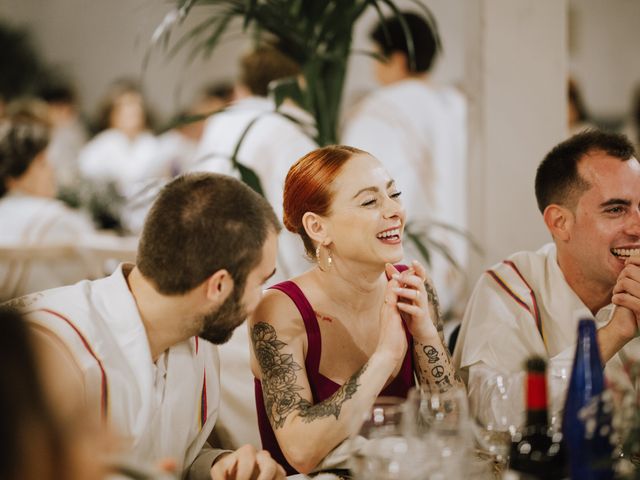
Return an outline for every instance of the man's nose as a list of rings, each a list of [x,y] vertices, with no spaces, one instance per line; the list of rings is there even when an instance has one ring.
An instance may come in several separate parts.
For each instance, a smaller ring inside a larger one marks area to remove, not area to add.
[[[629,235],[634,236],[640,238],[640,207],[634,211],[626,225],[625,233]]]

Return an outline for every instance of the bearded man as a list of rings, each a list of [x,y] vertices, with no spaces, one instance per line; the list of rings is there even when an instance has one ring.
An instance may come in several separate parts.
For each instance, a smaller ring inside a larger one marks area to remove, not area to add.
[[[206,441],[216,422],[219,398],[219,365],[216,344],[224,343],[257,305],[262,293],[262,285],[275,271],[279,223],[267,201],[236,179],[214,174],[194,174],[179,177],[163,189],[147,217],[138,249],[137,265],[123,264],[109,277],[21,297],[12,303],[27,315],[39,344],[61,357],[75,377],[89,412],[102,418],[118,438],[123,452],[137,462],[154,463],[173,458],[180,476],[192,479],[215,479],[284,478],[284,471],[267,453],[248,446],[232,452],[212,449]]]

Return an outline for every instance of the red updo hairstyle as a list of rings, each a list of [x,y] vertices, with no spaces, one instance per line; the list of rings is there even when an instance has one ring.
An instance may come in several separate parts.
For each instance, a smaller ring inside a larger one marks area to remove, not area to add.
[[[301,235],[307,254],[313,258],[315,254],[315,247],[311,239],[306,232],[302,223],[303,216],[307,212],[312,212],[324,216],[330,214],[330,207],[334,197],[334,193],[330,187],[345,163],[355,155],[369,154],[357,148],[341,145],[331,145],[314,150],[299,159],[290,169],[285,180],[283,198],[284,224],[288,231]]]

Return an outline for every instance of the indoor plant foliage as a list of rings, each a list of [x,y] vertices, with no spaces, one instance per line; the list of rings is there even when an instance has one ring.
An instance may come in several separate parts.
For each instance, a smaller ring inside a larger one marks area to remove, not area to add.
[[[342,95],[349,56],[352,52],[352,34],[355,23],[367,9],[373,8],[382,19],[384,9],[398,15],[399,9],[393,0],[177,0],[175,8],[168,13],[153,35],[153,43],[164,47],[173,53],[187,46],[192,49],[192,58],[200,54],[207,56],[214,52],[234,18],[241,18],[246,33],[252,33],[261,39],[264,34],[274,39],[278,47],[301,65],[303,79],[300,83],[295,79],[284,80],[275,87],[274,92],[277,105],[289,96],[312,115],[316,123],[316,141],[320,146],[338,143],[338,125]],[[179,28],[194,7],[201,7],[201,22],[185,33],[172,45],[170,35]],[[416,6],[426,11],[426,7],[418,0],[413,1]],[[407,34],[410,51],[414,47]],[[399,16],[401,23],[407,28],[403,18]]]
[[[199,56],[210,57],[226,35],[232,33],[233,20],[241,20],[244,33],[253,37],[258,44],[265,42],[273,44],[300,65],[302,78],[282,79],[271,87],[277,108],[288,97],[311,114],[315,122],[314,129],[302,125],[320,146],[340,143],[338,133],[341,103],[349,56],[353,53],[352,38],[355,24],[368,9],[373,9],[381,20],[387,15],[396,15],[405,33],[410,62],[414,61],[412,36],[399,7],[394,0],[175,0],[175,7],[168,12],[153,34],[152,46],[163,48],[171,57],[184,48],[189,48],[191,61]],[[408,225],[406,231],[408,240],[415,244],[427,265],[431,264],[431,252],[440,252],[454,268],[461,270],[448,246],[438,241],[437,236],[431,235],[432,228],[444,229],[465,237],[474,249],[481,251],[468,233],[443,223],[419,229]],[[230,159],[242,180],[259,193],[263,192],[259,179],[253,171],[240,163],[237,154],[251,123],[241,138]],[[199,23],[188,29],[183,25],[185,20],[196,8]],[[428,18],[432,15],[427,6],[420,0],[408,0]],[[378,58],[375,52],[359,51],[358,53]],[[298,124],[295,118],[287,117]]]

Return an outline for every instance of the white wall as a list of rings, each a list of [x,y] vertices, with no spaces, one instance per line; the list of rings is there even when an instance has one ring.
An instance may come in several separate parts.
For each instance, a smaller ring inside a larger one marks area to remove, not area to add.
[[[569,39],[570,57],[570,70],[579,83],[588,108],[595,116],[617,116],[625,114],[628,110],[634,85],[640,84],[640,0],[571,0],[569,20],[571,31]]]
[[[470,194],[469,221],[471,231],[484,247],[485,257],[474,257],[471,277],[476,277],[488,266],[519,250],[534,250],[550,239],[536,206],[534,191],[534,179],[537,166],[546,153],[565,136],[566,20],[565,0],[468,0],[466,78],[470,100],[469,190]]]
[[[46,60],[61,67],[76,82],[85,113],[93,113],[97,103],[113,80],[125,76],[141,79],[152,107],[164,118],[189,102],[202,86],[214,80],[232,80],[237,73],[236,58],[247,46],[246,40],[241,37],[226,42],[210,62],[197,61],[185,69],[186,52],[169,62],[161,51],[154,52],[148,69],[143,71],[142,62],[147,51],[152,32],[169,9],[171,3],[148,0],[0,0],[0,17],[11,20],[14,24],[27,27],[32,31],[36,42]],[[197,19],[197,14],[188,19],[187,25],[193,25]]]

